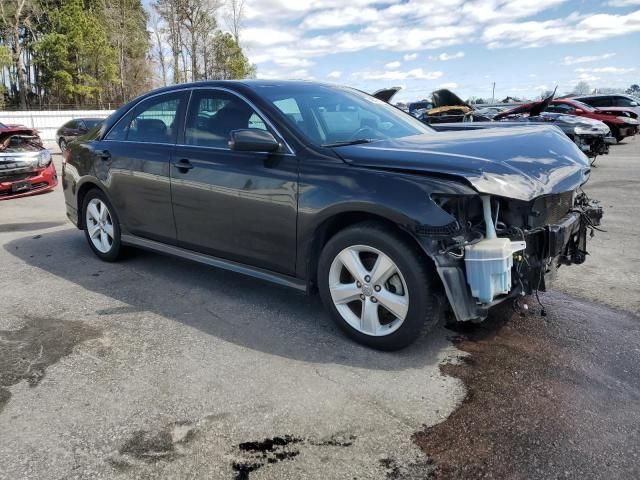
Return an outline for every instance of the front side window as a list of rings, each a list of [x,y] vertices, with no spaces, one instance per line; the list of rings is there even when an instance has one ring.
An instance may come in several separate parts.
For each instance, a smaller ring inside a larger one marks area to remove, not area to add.
[[[237,96],[221,90],[195,90],[192,95],[185,130],[185,144],[221,148],[228,148],[231,131],[241,129],[254,129],[267,130],[265,122],[251,106]]]
[[[137,106],[132,113],[128,114],[114,126],[105,138],[107,140],[121,140],[150,143],[164,143],[168,144],[175,143],[178,125],[178,113],[182,99],[182,93],[170,93],[146,99]]]
[[[381,100],[351,89],[319,85],[303,85],[292,87],[258,87],[258,92],[273,104],[285,117],[288,123],[311,143],[324,146],[359,141],[370,141],[397,138],[435,132],[418,120]]]
[[[632,107],[637,106],[637,102],[634,101],[626,97],[625,97],[619,96],[621,97],[616,97],[616,105],[620,107]]]
[[[573,111],[575,109],[569,105],[563,103],[559,103],[557,104],[553,104],[549,105],[545,111],[549,112],[558,113],[562,113],[567,114]]]

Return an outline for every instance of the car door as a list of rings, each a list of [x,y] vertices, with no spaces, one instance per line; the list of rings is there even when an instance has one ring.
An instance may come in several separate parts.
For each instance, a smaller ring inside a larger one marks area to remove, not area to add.
[[[253,128],[271,131],[277,139],[283,140],[261,113],[242,97],[227,89],[193,89],[186,118],[184,133],[172,157],[173,166],[171,173],[173,208],[177,231],[178,245],[212,255],[287,274],[295,273],[298,166],[297,158],[284,141],[281,153],[240,152],[231,150],[228,145],[231,130]]]
[[[180,128],[188,94],[187,90],[156,95],[142,101],[118,122],[107,134],[103,140],[93,145],[96,157],[97,175],[107,187],[110,198],[127,232],[147,238],[167,243],[176,244],[176,233],[171,200],[170,174],[171,166],[171,153],[175,145],[177,133]]]

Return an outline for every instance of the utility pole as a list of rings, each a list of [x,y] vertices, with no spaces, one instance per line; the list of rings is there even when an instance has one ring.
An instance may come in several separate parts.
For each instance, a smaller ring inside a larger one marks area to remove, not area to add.
[[[493,82],[492,85],[492,104],[495,104],[495,82]]]

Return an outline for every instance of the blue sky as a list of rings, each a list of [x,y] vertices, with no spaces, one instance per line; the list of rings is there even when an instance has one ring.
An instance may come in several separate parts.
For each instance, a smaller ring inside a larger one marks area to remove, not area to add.
[[[433,89],[443,86],[451,88],[461,96],[491,97],[491,83],[496,81],[496,98],[508,95],[534,97],[558,84],[560,93],[569,91],[582,79],[594,87],[627,87],[632,83],[640,83],[640,0],[569,1],[565,0],[441,0],[246,0],[246,17],[240,41],[252,62],[257,64],[259,78],[310,79],[346,84],[368,91],[399,85],[405,87],[396,100],[411,100],[427,96]]]

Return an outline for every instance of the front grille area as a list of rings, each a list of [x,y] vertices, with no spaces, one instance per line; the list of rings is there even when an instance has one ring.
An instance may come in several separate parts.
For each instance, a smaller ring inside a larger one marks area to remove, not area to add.
[[[566,192],[561,194],[549,195],[537,198],[533,201],[532,208],[529,220],[529,224],[531,228],[536,228],[540,226],[558,224],[560,220],[566,216],[569,211],[573,206],[573,192]]]
[[[0,182],[12,182],[17,181],[26,180],[35,176],[39,173],[35,172],[28,172],[26,173],[19,173],[3,175],[0,175]]]

